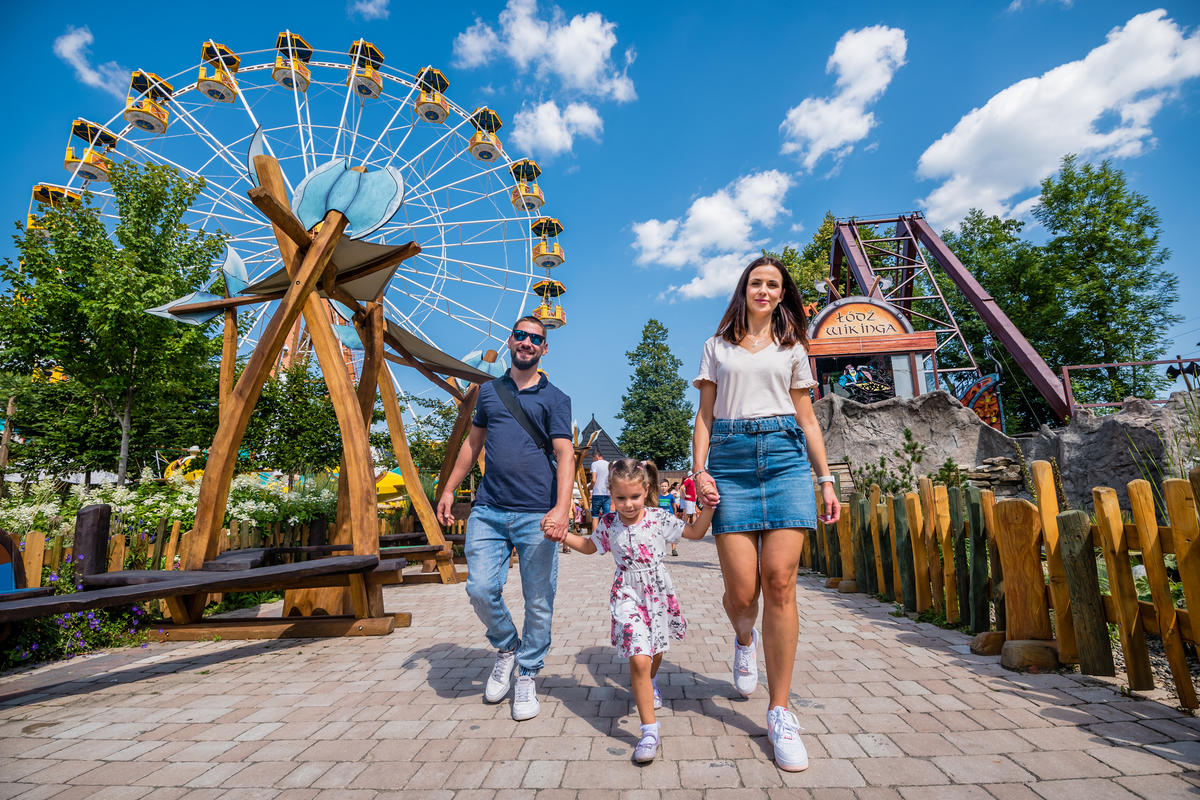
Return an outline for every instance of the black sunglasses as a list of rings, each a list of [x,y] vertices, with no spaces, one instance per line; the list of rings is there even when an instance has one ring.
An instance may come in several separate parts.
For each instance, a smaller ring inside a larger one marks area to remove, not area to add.
[[[527,339],[535,346],[540,347],[545,343],[546,339],[545,335],[533,333],[518,329],[514,329],[511,334],[514,340],[521,343]]]

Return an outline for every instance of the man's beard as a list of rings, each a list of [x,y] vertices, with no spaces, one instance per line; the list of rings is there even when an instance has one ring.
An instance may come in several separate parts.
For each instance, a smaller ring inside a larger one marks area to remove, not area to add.
[[[537,365],[540,360],[540,353],[528,358],[524,357],[517,352],[513,352],[513,366],[520,370],[526,370]]]

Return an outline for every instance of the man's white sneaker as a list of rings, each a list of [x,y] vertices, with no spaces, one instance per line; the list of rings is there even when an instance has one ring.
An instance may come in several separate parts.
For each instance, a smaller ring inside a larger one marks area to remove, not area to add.
[[[540,710],[540,705],[536,693],[535,681],[532,676],[521,675],[517,677],[514,693],[514,699],[512,709],[512,718],[517,721],[527,720],[537,716]]]
[[[752,628],[752,643],[747,646],[740,645],[735,636],[735,652],[733,660],[733,683],[738,692],[744,697],[748,697],[756,690],[758,683],[757,648],[759,636],[757,630]]]
[[[774,759],[778,767],[786,771],[798,772],[807,769],[809,765],[808,755],[799,735],[800,727],[794,714],[784,707],[778,706],[770,709],[767,716],[768,722],[768,739],[774,748]]]
[[[490,703],[496,703],[503,699],[509,692],[513,670],[515,666],[515,651],[498,653],[491,673],[486,682],[484,696],[486,701]]]

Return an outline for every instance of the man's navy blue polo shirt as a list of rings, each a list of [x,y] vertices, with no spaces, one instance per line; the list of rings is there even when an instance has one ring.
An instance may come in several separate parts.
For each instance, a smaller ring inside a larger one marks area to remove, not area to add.
[[[546,513],[555,505],[557,491],[556,474],[547,456],[508,410],[498,396],[492,381],[481,386],[473,419],[473,425],[486,429],[484,478],[476,496],[477,504],[509,511]],[[517,398],[531,423],[545,434],[548,441],[555,439],[572,439],[570,398],[550,383],[544,374],[540,374],[538,383],[527,389],[516,391]]]

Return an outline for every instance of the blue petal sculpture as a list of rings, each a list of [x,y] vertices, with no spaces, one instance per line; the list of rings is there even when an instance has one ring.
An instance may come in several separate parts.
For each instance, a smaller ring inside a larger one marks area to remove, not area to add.
[[[328,210],[338,210],[344,214],[352,231],[349,238],[358,239],[366,237],[388,222],[402,204],[405,193],[404,183],[399,171],[391,166],[372,172],[363,172],[350,168],[348,158],[339,158],[320,166],[306,177],[296,189],[292,201],[292,209],[303,225],[309,230],[323,219]]]

